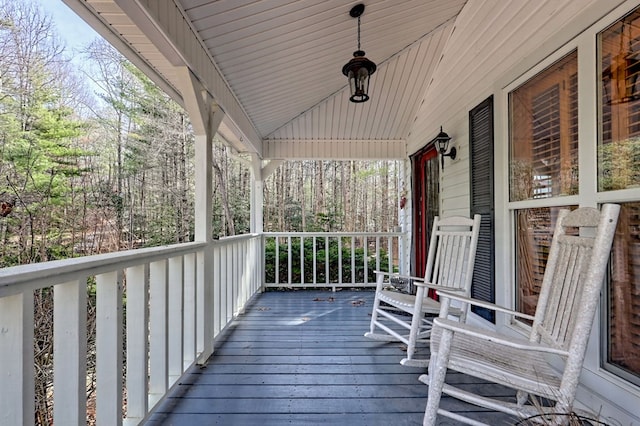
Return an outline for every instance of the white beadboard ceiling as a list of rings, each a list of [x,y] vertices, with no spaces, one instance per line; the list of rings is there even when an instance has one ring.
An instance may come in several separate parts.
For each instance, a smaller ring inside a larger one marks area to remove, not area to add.
[[[337,140],[404,141],[455,21],[466,0],[370,0],[360,1],[324,0],[64,0],[67,4],[104,35],[107,27],[112,42],[130,58],[137,56],[135,63],[155,73],[155,79],[168,91],[179,97],[179,85],[173,68],[180,58],[167,54],[166,37],[153,37],[153,32],[167,31],[160,25],[142,25],[133,12],[150,7],[177,8],[208,53],[216,69],[228,86],[229,93],[255,130],[253,136],[265,141],[333,141]],[[371,79],[369,101],[361,105],[348,102],[348,88],[341,70],[357,48],[357,20],[349,16],[350,7],[363,2],[366,8],[361,18],[361,47],[378,67]]]

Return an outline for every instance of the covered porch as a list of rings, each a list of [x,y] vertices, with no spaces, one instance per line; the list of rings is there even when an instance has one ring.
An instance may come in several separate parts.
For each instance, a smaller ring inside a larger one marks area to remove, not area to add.
[[[536,301],[517,280],[520,243],[530,236],[544,240],[543,226],[556,208],[597,205],[607,202],[626,203],[631,219],[640,208],[637,175],[629,186],[606,187],[599,183],[601,135],[626,141],[640,135],[640,124],[625,124],[637,114],[635,83],[635,51],[640,34],[624,35],[629,56],[619,55],[618,79],[631,84],[630,94],[604,113],[599,110],[613,77],[603,83],[599,33],[624,19],[623,28],[635,28],[626,17],[640,5],[638,0],[549,0],[540,2],[489,0],[368,0],[362,20],[362,48],[378,67],[370,80],[369,102],[352,104],[347,80],[340,71],[356,47],[356,22],[348,13],[357,1],[342,1],[62,0],[188,112],[195,137],[194,242],[0,269],[0,425],[34,425],[34,290],[46,288],[54,293],[54,418],[57,425],[87,424],[87,361],[95,355],[96,377],[95,417],[98,425],[179,424],[332,423],[336,424],[421,423],[428,388],[417,381],[418,372],[398,364],[403,349],[365,340],[375,276],[368,271],[381,267],[419,275],[421,214],[484,216],[479,256],[484,282],[480,297],[519,310]],[[399,160],[403,165],[400,194],[389,194],[399,207],[397,228],[369,235],[299,235],[263,232],[263,182],[284,160],[319,160]],[[639,342],[637,281],[633,267],[638,245],[634,218],[617,246],[626,256],[617,263],[628,269],[614,277],[631,289],[621,297],[605,297],[587,354],[578,401],[622,425],[639,423],[640,377],[635,351],[624,352],[630,343]],[[251,169],[251,234],[215,240],[212,234],[212,141],[216,136]],[[548,118],[535,141],[528,124],[540,122],[523,101],[522,152],[542,146],[531,164],[522,163],[523,179],[513,179],[512,121],[511,95],[539,74],[531,93],[555,78],[558,85],[539,99],[540,113]],[[353,258],[340,260],[352,268],[331,274],[329,262],[313,253],[312,279],[294,278],[292,240],[303,239],[348,241],[365,238],[363,264]],[[525,333],[526,325],[475,313],[468,321],[517,335]],[[96,292],[95,354],[87,352],[88,287]],[[264,241],[275,238],[287,264],[268,265]],[[433,143],[440,130],[448,132],[458,155],[446,157]],[[514,423],[489,411],[473,415],[492,424]],[[613,327],[608,321],[609,301],[624,303]],[[622,115],[623,131],[601,118]],[[613,340],[624,349],[617,359],[609,356]],[[485,145],[475,151],[476,133],[478,121]],[[561,79],[542,73],[554,67],[562,68]],[[383,266],[381,249],[394,253]],[[267,291],[268,287],[314,291]],[[487,392],[504,391],[469,382]],[[568,166],[557,171],[560,153]],[[557,106],[567,113],[547,113]],[[268,280],[268,266],[278,272]],[[521,182],[524,194],[513,194]],[[557,66],[561,58],[572,66]]]

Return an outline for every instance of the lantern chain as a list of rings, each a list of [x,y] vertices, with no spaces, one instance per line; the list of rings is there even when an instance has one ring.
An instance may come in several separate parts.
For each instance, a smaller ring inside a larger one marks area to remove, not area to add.
[[[358,28],[357,37],[358,49],[356,50],[360,51],[361,50],[360,33],[360,16],[358,16]]]

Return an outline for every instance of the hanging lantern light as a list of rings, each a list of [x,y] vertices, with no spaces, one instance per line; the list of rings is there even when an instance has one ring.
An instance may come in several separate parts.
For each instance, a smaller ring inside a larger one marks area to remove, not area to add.
[[[350,101],[357,103],[366,102],[369,98],[368,92],[370,76],[376,71],[376,64],[365,57],[365,52],[360,47],[360,18],[365,8],[365,4],[357,4],[350,10],[350,16],[358,19],[358,29],[357,38],[358,50],[353,53],[353,58],[346,64],[342,67],[342,73],[348,78],[351,96]]]

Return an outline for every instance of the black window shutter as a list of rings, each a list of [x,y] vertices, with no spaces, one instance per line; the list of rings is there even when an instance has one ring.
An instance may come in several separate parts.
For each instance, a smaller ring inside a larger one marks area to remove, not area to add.
[[[494,142],[493,119],[493,97],[490,97],[469,112],[471,183],[470,193],[471,197],[471,215],[478,214],[482,215],[471,293],[472,297],[489,302],[495,302],[495,236],[494,228],[495,224],[494,211]],[[473,312],[492,322],[496,322],[494,312],[486,309],[474,308]]]

